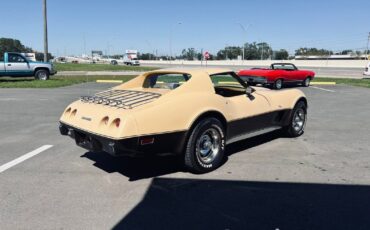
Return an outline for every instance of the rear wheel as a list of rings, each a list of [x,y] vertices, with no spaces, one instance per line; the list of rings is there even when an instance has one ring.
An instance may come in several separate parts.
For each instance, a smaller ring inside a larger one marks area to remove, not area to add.
[[[38,80],[48,80],[49,78],[49,71],[42,69],[37,71],[36,70],[34,77],[35,75],[35,79]]]
[[[274,83],[273,85],[274,89],[281,89],[283,85],[283,80],[281,79],[277,79]]]
[[[217,168],[221,165],[224,158],[225,140],[224,131],[222,123],[218,119],[214,118],[207,118],[200,121],[195,127],[192,131],[187,143],[184,158],[184,164],[188,170],[194,173],[204,173],[209,172]]]
[[[303,82],[303,86],[305,87],[309,87],[311,80],[310,76],[309,78],[308,76]]]
[[[307,106],[305,102],[301,101],[299,101],[295,106],[292,112],[292,115],[289,121],[289,124],[283,128],[283,131],[286,136],[293,137],[297,137],[303,134],[304,132],[307,116]]]

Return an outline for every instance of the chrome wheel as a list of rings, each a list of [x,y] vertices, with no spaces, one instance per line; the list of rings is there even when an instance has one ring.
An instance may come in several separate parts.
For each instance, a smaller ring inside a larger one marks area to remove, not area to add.
[[[310,85],[310,78],[306,78],[304,82],[304,86],[307,87]]]
[[[220,151],[221,147],[221,137],[218,131],[214,128],[210,128],[201,134],[200,137],[196,143],[196,154],[198,158],[202,163],[207,164],[212,163]]]
[[[306,115],[304,110],[301,108],[296,110],[293,117],[292,126],[296,133],[304,129],[306,119]]]
[[[46,80],[47,78],[47,74],[45,72],[41,72],[39,75],[39,79],[42,80]]]
[[[275,86],[276,89],[281,89],[282,87],[282,81],[283,80],[279,79],[277,81],[276,79]]]

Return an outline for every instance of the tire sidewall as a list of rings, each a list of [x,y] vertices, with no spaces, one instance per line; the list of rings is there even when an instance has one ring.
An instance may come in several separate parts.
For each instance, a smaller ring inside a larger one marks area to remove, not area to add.
[[[274,83],[274,88],[279,90],[280,89],[283,87],[283,80],[281,79],[277,79]],[[279,88],[277,83],[280,81],[280,83],[281,81],[280,86]]]
[[[49,79],[49,75],[48,71],[44,70],[38,70],[35,74],[36,79],[39,80],[47,80]],[[41,78],[40,74],[43,74],[41,73],[45,73],[46,77],[47,78]]]
[[[214,118],[209,118],[203,120],[194,128],[190,137],[188,141],[187,151],[188,157],[191,162],[194,166],[191,170],[197,173],[203,173],[211,171],[217,168],[221,165],[224,158],[225,146],[225,134],[224,129],[222,123],[218,120]],[[196,145],[198,140],[205,131],[210,128],[214,128],[219,134],[221,138],[220,145],[220,150],[214,160],[210,163],[206,163],[202,162],[197,153],[198,150]]]
[[[305,87],[309,87],[310,86],[310,82],[311,80],[308,76],[304,81],[304,83],[303,83]]]
[[[307,121],[307,107],[304,102],[301,101],[297,103],[293,110],[292,115],[290,121],[289,128],[292,135],[292,136],[296,137],[302,135],[304,132]],[[295,130],[293,126],[293,123],[294,115],[298,109],[303,109],[305,117],[304,123],[302,128],[298,131]]]

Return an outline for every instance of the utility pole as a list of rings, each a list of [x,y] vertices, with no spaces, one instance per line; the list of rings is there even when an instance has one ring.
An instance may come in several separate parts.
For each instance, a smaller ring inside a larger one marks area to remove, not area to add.
[[[48,60],[48,40],[47,23],[47,5],[46,0],[43,0],[43,8],[44,24],[44,62],[47,62]]]
[[[244,33],[245,37],[244,39],[246,39],[247,35],[247,32],[249,28],[251,25],[252,24],[248,24],[247,28],[246,28],[240,23],[235,23],[238,24],[245,34]],[[242,47],[242,61],[246,60],[245,59],[245,46],[243,45],[245,45],[243,42]]]
[[[263,60],[264,46],[263,42],[261,45],[262,45],[261,58],[261,60]]]
[[[370,33],[369,31],[368,39],[367,43],[366,54],[369,55],[369,47],[370,37]]]
[[[171,24],[169,37],[169,41],[170,57],[170,66],[172,63],[172,44],[173,34],[173,30],[175,25],[181,25],[182,23],[183,22],[178,22],[175,24]]]

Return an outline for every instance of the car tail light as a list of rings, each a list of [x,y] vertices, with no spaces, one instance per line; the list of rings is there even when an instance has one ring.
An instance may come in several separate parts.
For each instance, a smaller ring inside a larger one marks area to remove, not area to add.
[[[71,114],[71,116],[75,116],[77,112],[77,109],[74,109]]]
[[[70,107],[64,112],[67,114],[71,112],[71,107]]]
[[[117,128],[120,126],[120,119],[118,118],[114,120],[113,123]]]
[[[109,121],[109,117],[107,116],[102,119],[102,123],[105,125],[107,125]]]
[[[154,142],[154,137],[142,137],[144,138],[140,138],[140,144],[142,145],[153,144]]]

